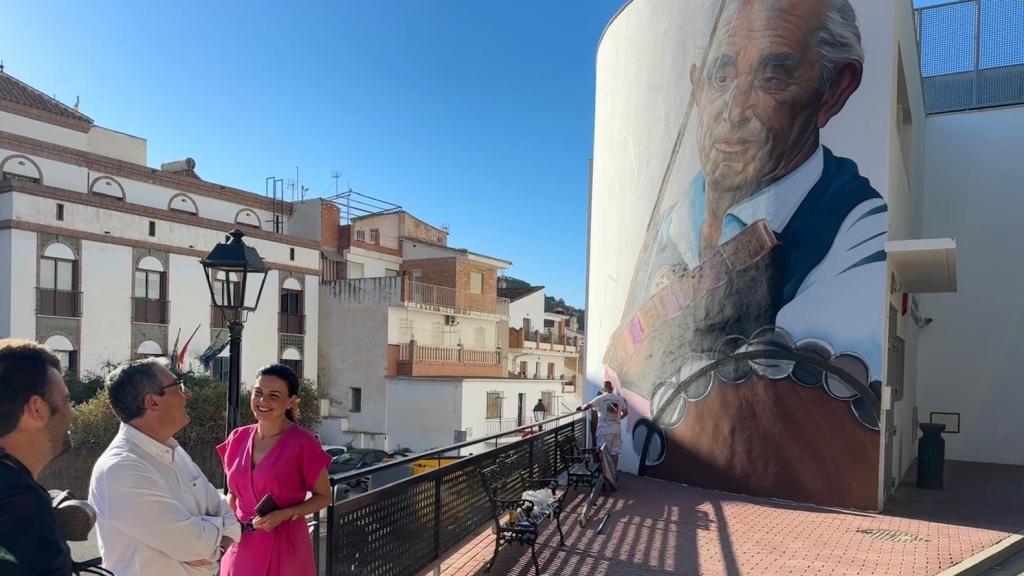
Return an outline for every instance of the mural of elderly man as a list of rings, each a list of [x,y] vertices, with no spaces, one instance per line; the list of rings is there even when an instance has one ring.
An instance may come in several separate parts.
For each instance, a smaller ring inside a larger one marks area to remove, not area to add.
[[[819,356],[828,359],[841,352],[860,361],[864,386],[881,371],[887,206],[852,160],[838,156],[821,143],[820,133],[860,86],[865,58],[855,12],[849,0],[724,0],[715,12],[715,27],[708,48],[689,69],[696,119],[696,141],[701,170],[673,201],[659,198],[634,275],[622,324],[609,343],[605,361],[610,376],[636,395],[627,400],[651,402],[658,383],[679,376],[689,352],[713,357],[731,337],[743,344],[765,326],[783,327],[788,342],[812,341]],[[767,381],[797,378],[788,370],[782,377],[759,371],[745,385],[702,390],[684,425],[673,431],[668,445],[692,457],[676,466],[671,455],[655,474],[712,487],[835,504],[871,507],[877,461],[877,421],[809,386],[778,387]],[[844,478],[845,487],[837,488],[819,479],[822,467],[830,467],[836,451],[845,450],[846,464],[865,471],[861,479]],[[746,430],[722,435],[722,430],[742,421]],[[827,431],[818,430],[813,422],[825,422]],[[747,406],[757,406],[757,414],[747,413]],[[836,498],[835,489],[849,492]]]

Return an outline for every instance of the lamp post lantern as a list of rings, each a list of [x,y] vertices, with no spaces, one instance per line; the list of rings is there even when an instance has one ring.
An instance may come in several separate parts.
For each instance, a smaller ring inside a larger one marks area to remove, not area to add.
[[[206,258],[201,261],[210,291],[212,303],[222,313],[229,332],[229,351],[230,357],[227,408],[227,434],[237,427],[239,421],[241,336],[244,323],[249,313],[256,310],[265,284],[268,268],[256,250],[242,241],[244,233],[236,228],[229,233],[230,239],[216,245]]]
[[[534,421],[538,426],[538,431],[543,430],[543,426],[539,424],[544,420],[547,411],[545,407],[540,400],[535,407],[533,411]]]

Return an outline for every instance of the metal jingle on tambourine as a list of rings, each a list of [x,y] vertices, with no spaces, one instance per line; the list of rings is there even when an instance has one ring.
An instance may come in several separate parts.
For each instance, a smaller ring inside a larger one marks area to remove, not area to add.
[[[681,424],[685,417],[688,401],[678,386],[676,382],[669,380],[660,382],[653,387],[650,401],[652,414],[652,418],[657,425],[663,428],[673,429]]]
[[[859,381],[867,385],[869,376],[869,370],[867,364],[860,356],[849,352],[845,352],[833,356],[831,361],[833,365],[845,371]],[[850,400],[860,395],[855,390],[841,378],[830,372],[825,378],[825,389],[828,394],[839,400]]]
[[[646,467],[656,466],[664,460],[667,450],[667,442],[664,432],[652,421],[646,418],[641,418],[635,423],[632,433],[633,447],[637,455],[643,459],[641,464]],[[643,450],[646,443],[646,452]]]
[[[689,401],[694,402],[701,400],[710,393],[713,382],[713,373],[711,372],[691,380],[691,377],[711,363],[711,359],[706,355],[697,353],[691,353],[686,356],[680,369],[677,381],[684,397]]]
[[[797,362],[794,366],[791,375],[794,381],[805,387],[816,387],[824,385],[826,375],[824,369],[805,363]],[[809,338],[796,342],[796,352],[815,356],[827,362],[834,356],[835,351],[827,342],[817,339]]]
[[[743,351],[771,350],[794,351],[795,345],[792,336],[784,329],[774,326],[766,326],[756,331],[752,336],[749,343]],[[795,364],[793,361],[764,359],[765,360],[751,360],[750,364],[756,374],[772,380],[779,380],[789,377]]]
[[[749,362],[743,361],[726,361],[731,357],[746,346],[748,342],[743,336],[727,336],[719,342],[714,349],[713,356],[715,362],[724,362],[715,369],[715,374],[724,381],[735,384],[742,383],[753,374],[753,370]]]

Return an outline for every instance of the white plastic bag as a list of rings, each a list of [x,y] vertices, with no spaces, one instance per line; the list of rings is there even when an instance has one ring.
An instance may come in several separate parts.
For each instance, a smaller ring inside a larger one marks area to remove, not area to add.
[[[526,491],[522,495],[522,499],[529,501],[534,505],[530,515],[532,520],[536,522],[544,519],[550,516],[555,498],[554,494],[551,489],[546,489]]]

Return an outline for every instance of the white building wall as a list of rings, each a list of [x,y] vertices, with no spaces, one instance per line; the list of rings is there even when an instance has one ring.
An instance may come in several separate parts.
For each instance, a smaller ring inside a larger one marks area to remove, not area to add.
[[[303,366],[305,378],[311,380],[316,381],[318,377],[318,353],[319,331],[319,277],[307,274],[304,279],[304,309],[306,313],[305,323],[306,331],[304,341]]]
[[[487,392],[499,392],[504,396],[501,418],[506,419],[516,418],[519,405],[519,394],[525,394],[523,401],[523,408],[526,418],[532,419],[532,408],[542,396],[542,392],[551,392],[558,401],[556,406],[548,408],[553,412],[573,412],[580,402],[574,395],[562,395],[561,384],[558,380],[473,379],[465,379],[462,388],[462,429],[467,430],[467,436],[474,438],[488,436],[486,412]]]
[[[447,380],[441,379],[387,378],[389,394],[388,417],[390,448],[409,447],[416,453],[453,444],[455,430],[460,429],[461,395],[462,381],[457,379]]]
[[[133,274],[133,252],[130,247],[86,241],[82,241],[80,273],[82,296],[81,343],[79,365],[83,372],[97,371],[108,362],[117,363],[130,359],[131,353],[131,325],[130,321]]]
[[[332,417],[324,420],[319,431],[326,442],[343,443],[351,439],[350,435],[342,433],[339,417],[349,417],[349,430],[384,434],[386,430],[386,398],[388,307],[382,304],[351,305],[340,302],[330,294],[330,286],[321,286],[319,293],[320,319],[318,329],[319,334],[318,383],[322,393],[326,392],[330,399]],[[362,388],[362,410],[358,413],[350,413],[351,387]]]
[[[444,258],[456,256],[456,251],[452,249],[423,243],[418,241],[407,240],[402,243],[402,255],[405,260],[410,260],[434,258]]]
[[[72,229],[100,233],[108,232],[113,236],[143,242],[155,242],[207,251],[226,238],[225,232],[120,212],[65,202],[65,226]],[[273,263],[282,263],[319,270],[319,249],[295,247],[295,261],[290,260],[289,245],[286,238],[282,238],[282,242],[275,242],[247,236],[244,242],[256,248],[265,261]],[[52,226],[57,201],[14,192],[14,212],[17,219]],[[157,235],[151,238],[148,233],[149,220],[157,220]]]
[[[346,258],[348,262],[361,264],[363,272],[361,277],[366,278],[374,278],[387,276],[387,269],[398,271],[401,263],[401,258],[389,256],[358,248],[352,248],[346,251]]]
[[[931,411],[960,413],[961,433],[944,435],[947,458],[952,459],[1024,465],[1024,453],[1019,449],[1022,427],[1019,407],[1024,404],[1024,388],[1018,385],[1020,378],[1017,344],[1024,329],[1024,310],[1016,303],[1024,289],[1024,270],[1019,265],[1019,248],[1024,242],[1019,216],[1024,212],[1024,195],[1020,194],[1024,175],[1024,163],[1015,160],[1014,152],[1020,148],[1020,135],[1024,133],[1024,106],[929,116],[926,128],[924,231],[925,237],[955,237],[958,251],[958,293],[920,296],[920,314],[935,321],[921,330],[918,361],[920,421],[928,422]]]
[[[545,291],[542,289],[536,292],[509,303],[509,328],[522,329],[524,317],[530,319],[531,329],[543,329],[544,309],[544,301]]]
[[[176,336],[181,333],[179,346],[183,346],[196,328],[200,327],[190,345],[185,361],[191,364],[194,370],[201,370],[201,365],[196,358],[210,344],[211,297],[203,269],[197,258],[170,253],[169,258],[168,286],[169,312],[168,348],[173,348]],[[242,373],[242,381],[249,382],[254,371],[245,352],[248,338],[257,338],[264,336],[251,329],[251,322],[247,322],[243,335]],[[273,296],[265,293],[256,314],[263,314],[268,300],[276,300]]]
[[[508,356],[509,360],[508,367],[509,372],[518,374],[520,362],[527,362],[526,378],[547,378],[548,363],[553,363],[555,367],[554,375],[556,379],[564,378],[568,380],[575,373],[570,369],[566,368],[566,355],[538,352],[528,352],[514,353],[510,352]],[[537,366],[538,361],[540,364],[538,373]]]
[[[402,307],[392,307],[388,320],[388,344],[404,344],[415,338],[418,345],[431,346],[456,346],[461,342],[465,348],[492,349],[497,348],[497,331],[499,325],[496,321],[456,315],[458,326],[446,326],[444,314]],[[478,340],[478,336],[483,336],[483,341]]]
[[[42,175],[42,183],[48,186],[56,187],[78,192],[86,192],[88,184],[88,171],[84,168],[3,148],[0,148],[0,161],[11,155],[19,155],[29,157],[37,164]]]
[[[0,339],[11,335],[11,326],[12,300],[11,296],[12,286],[12,230],[0,230]],[[1,200],[7,196],[0,196]]]
[[[0,112],[0,125],[5,131],[32,138],[83,150],[88,149],[88,135],[84,133],[24,117],[6,112]]]
[[[272,269],[267,275],[265,288],[256,313],[250,314],[245,326],[242,343],[242,385],[251,386],[255,381],[255,374],[259,367],[280,361],[278,334],[278,314],[280,306],[278,287],[280,284],[278,271]],[[254,297],[258,286],[249,284],[246,292],[252,291],[250,296]],[[209,294],[207,290],[207,303],[209,300]]]
[[[87,136],[87,148],[89,152],[141,165],[147,165],[147,144],[145,139],[94,125],[90,130]]]
[[[11,242],[10,265],[11,272],[10,293],[11,311],[10,318],[11,326],[9,336],[21,338],[35,339],[36,333],[35,313],[36,309],[35,290],[37,283],[37,233],[11,229],[10,234]]]

